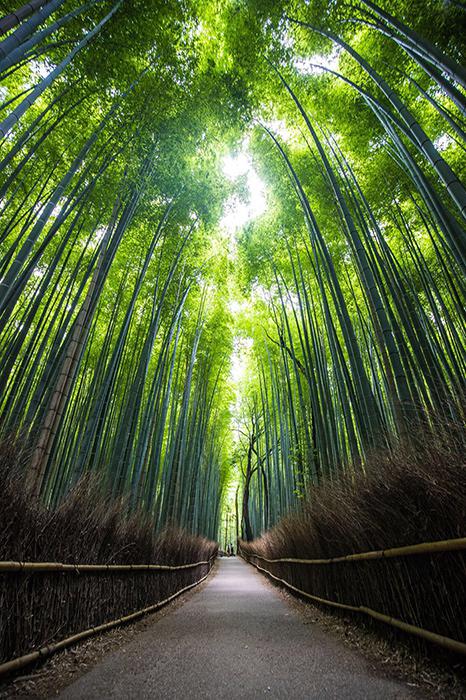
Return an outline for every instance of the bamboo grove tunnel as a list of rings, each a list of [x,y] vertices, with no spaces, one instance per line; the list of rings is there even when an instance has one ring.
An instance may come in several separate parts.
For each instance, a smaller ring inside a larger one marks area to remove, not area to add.
[[[433,672],[439,697],[463,697],[466,647],[465,402],[466,117],[465,4],[459,0],[163,0],[33,0],[23,5],[0,1],[0,698],[22,691],[42,697],[63,688],[43,658],[99,633],[132,628],[180,595],[188,601],[156,623],[153,633],[191,637],[201,613],[212,636],[199,638],[198,659],[245,674],[237,684],[209,685],[203,675],[151,685],[149,668],[166,657],[149,657],[144,684],[130,687],[123,656],[112,687],[98,675],[70,687],[70,697],[253,697],[269,690],[276,697],[405,697],[399,687],[367,673],[363,662],[331,644],[317,625],[305,643],[297,630],[310,609],[334,624],[412,659],[405,673],[429,697],[425,677]],[[291,618],[265,579],[307,602]],[[295,686],[258,676],[278,667],[276,658],[288,659]],[[320,686],[301,669],[309,654],[320,669]],[[270,663],[263,668],[258,643],[261,615]],[[250,605],[250,626],[234,627],[235,612]],[[233,665],[237,647],[250,649],[251,664]],[[355,667],[354,676],[332,675],[341,652],[342,669]],[[14,686],[21,673],[33,686]]]

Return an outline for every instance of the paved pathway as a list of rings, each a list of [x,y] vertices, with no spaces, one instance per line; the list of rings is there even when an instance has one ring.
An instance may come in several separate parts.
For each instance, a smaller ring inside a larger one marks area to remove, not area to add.
[[[105,657],[103,661],[62,692],[61,698],[103,699],[108,698],[135,699],[227,699],[272,697],[294,700],[315,699],[388,700],[421,697],[413,694],[407,686],[384,677],[382,671],[377,672],[360,656],[317,625],[309,624],[270,586],[265,584],[262,576],[238,558],[219,560],[219,571],[199,593],[195,593],[186,603],[154,623],[121,649]]]

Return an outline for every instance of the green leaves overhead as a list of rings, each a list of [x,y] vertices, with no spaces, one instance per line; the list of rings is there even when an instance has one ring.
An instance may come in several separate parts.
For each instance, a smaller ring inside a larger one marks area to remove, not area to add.
[[[24,434],[26,479],[53,507],[79,478],[91,471],[100,473],[115,496],[126,496],[129,510],[147,509],[160,529],[170,520],[215,538],[222,500],[235,477],[246,487],[241,510],[248,537],[271,525],[321,479],[335,476],[340,470],[363,468],[369,450],[387,449],[421,425],[433,425],[433,414],[454,422],[461,420],[464,379],[465,145],[464,39],[459,29],[463,11],[453,3],[337,2],[211,1],[91,0],[80,5],[52,0],[39,5],[18,25],[7,19],[0,47],[1,143],[0,168],[0,342],[1,432]],[[251,347],[240,393],[229,369],[241,337]],[[225,155],[246,152],[247,169],[234,181],[225,177]],[[268,206],[260,215],[253,205],[260,188]],[[244,445],[234,438],[238,421],[249,437]],[[246,210],[248,219],[241,227],[232,220]]]

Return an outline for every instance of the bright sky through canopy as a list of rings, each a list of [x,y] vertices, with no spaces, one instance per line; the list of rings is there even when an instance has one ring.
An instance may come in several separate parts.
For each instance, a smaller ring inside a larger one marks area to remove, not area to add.
[[[223,173],[229,181],[236,182],[241,178],[245,178],[246,190],[246,198],[237,193],[229,197],[225,202],[223,215],[220,222],[221,229],[228,235],[232,244],[230,248],[232,255],[236,256],[236,234],[245,225],[265,212],[267,204],[265,186],[253,166],[251,157],[245,145],[243,150],[225,157],[223,163]],[[248,357],[253,342],[252,338],[236,336],[234,340],[233,351],[231,357],[231,364],[230,377],[233,384],[236,397],[233,411],[240,413],[240,386],[245,377]],[[239,300],[233,297],[229,303],[229,308],[232,314],[238,313],[244,309],[244,300]]]
[[[224,213],[220,223],[222,229],[232,237],[245,225],[265,212],[266,208],[266,199],[265,186],[253,166],[250,155],[244,150],[236,154],[226,156],[223,165],[223,172],[230,181],[235,182],[241,177],[245,177],[247,189],[247,199],[235,194],[228,198],[224,206]]]

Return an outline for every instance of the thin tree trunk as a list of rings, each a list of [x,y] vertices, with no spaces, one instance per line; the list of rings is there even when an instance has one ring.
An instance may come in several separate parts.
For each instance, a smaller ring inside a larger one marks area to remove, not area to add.
[[[2,74],[10,68],[18,63],[25,58],[27,53],[43,40],[55,32],[69,21],[80,14],[87,9],[100,0],[93,0],[81,6],[52,23],[51,25],[36,33],[29,39],[20,43],[6,52],[0,51],[0,59],[3,52],[5,55],[0,62],[0,74]]]
[[[84,301],[76,319],[73,332],[64,359],[43,425],[30,464],[27,480],[35,496],[39,496],[42,487],[43,479],[52,448],[56,432],[68,400],[78,364],[90,327],[92,317],[89,313],[93,297],[101,271],[110,238],[115,226],[120,206],[119,198],[116,199],[111,218],[101,243],[100,254]]]
[[[361,0],[377,17],[393,28],[408,41],[414,51],[424,57],[441,70],[446,72],[457,82],[466,88],[466,71],[462,66],[452,59],[447,56],[433,44],[413,30],[401,22],[370,0]]]
[[[122,0],[118,0],[109,13],[89,32],[85,36],[79,43],[58,66],[49,73],[39,84],[35,86],[30,95],[21,102],[0,124],[0,136],[5,137],[19,120],[43,93],[64,71],[79,51],[83,49],[110,19],[118,9],[121,4]]]
[[[30,0],[30,1],[10,14],[6,15],[0,19],[0,35],[7,32],[35,12],[50,0]]]
[[[64,0],[51,0],[43,8],[34,13],[33,17],[19,27],[19,28],[0,43],[0,58],[3,59],[9,55],[9,53],[19,46],[33,33],[35,29],[63,4]]]

